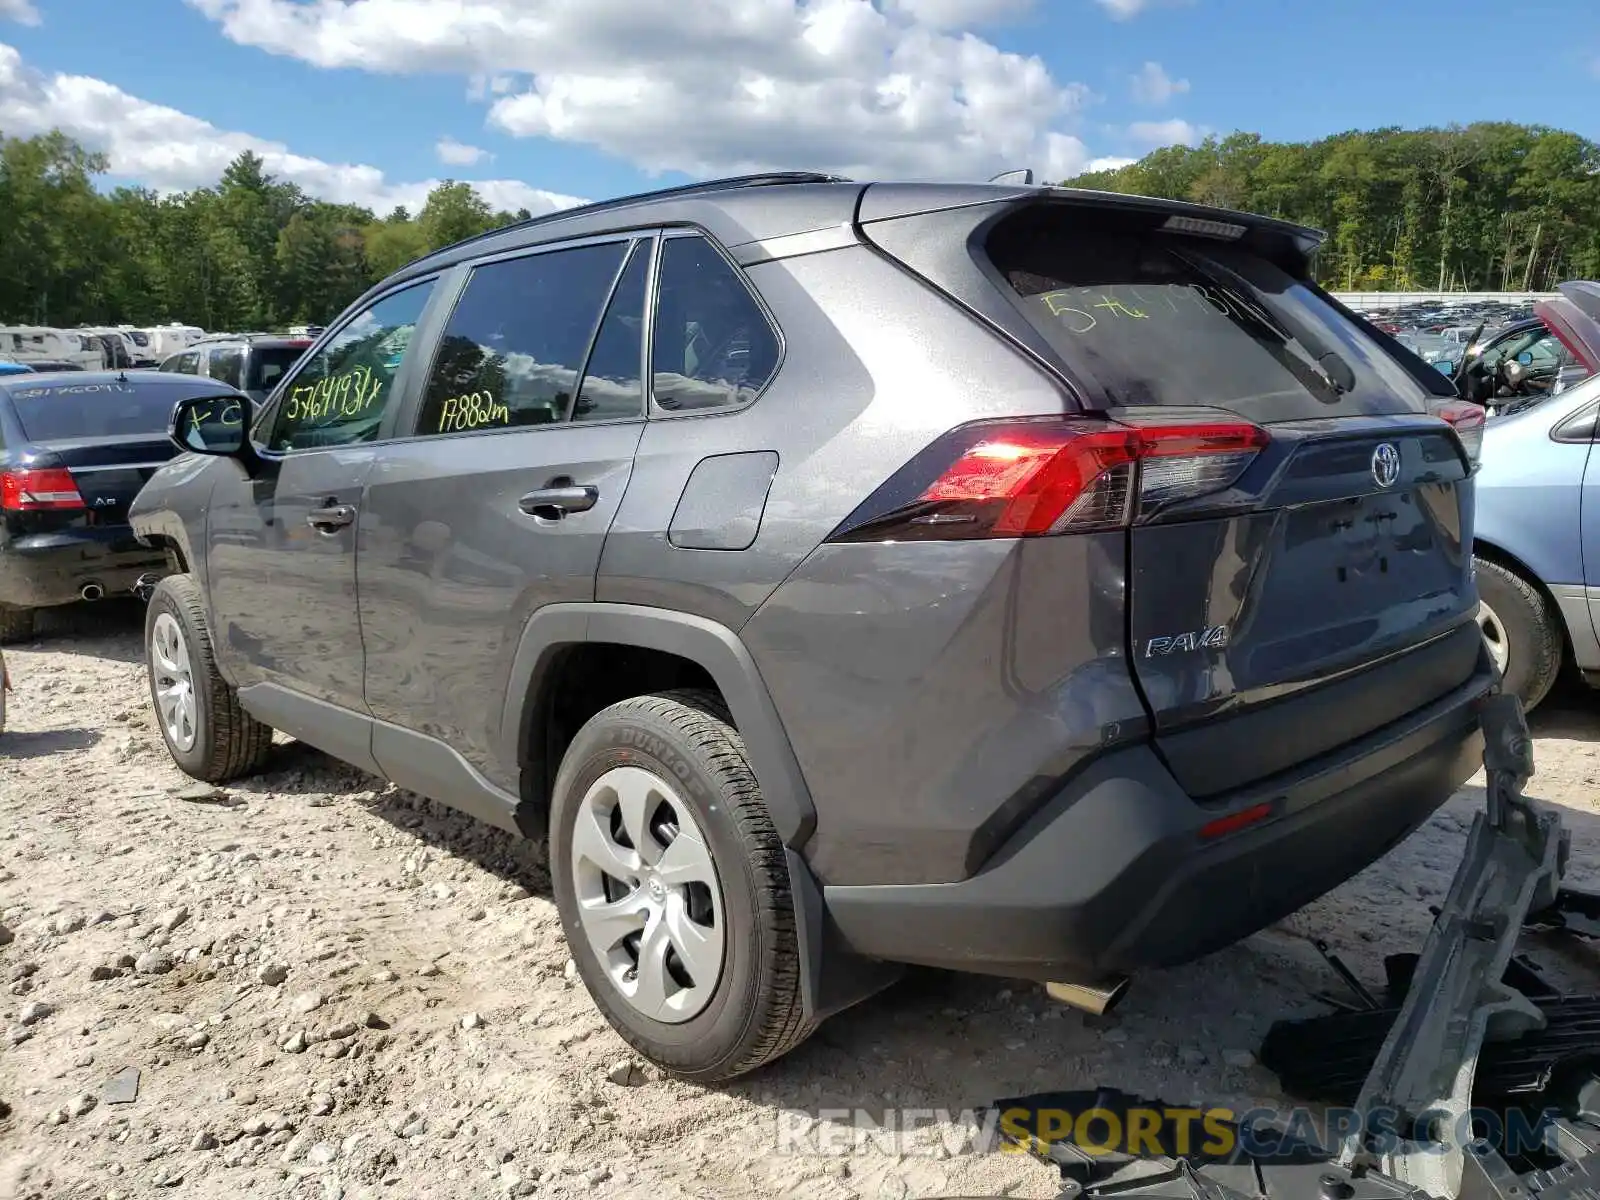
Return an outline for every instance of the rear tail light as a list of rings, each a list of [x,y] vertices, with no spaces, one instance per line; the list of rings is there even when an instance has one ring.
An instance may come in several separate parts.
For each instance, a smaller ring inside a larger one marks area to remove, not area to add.
[[[940,438],[877,489],[836,530],[831,541],[938,540],[1040,536],[1122,527],[1171,504],[1221,491],[1234,484],[1270,438],[1265,430],[1248,422],[1215,418],[1187,419],[1162,416],[1148,421],[1044,418],[968,424]]]
[[[1431,410],[1453,427],[1472,464],[1477,464],[1480,460],[1486,417],[1486,411],[1483,406],[1464,400],[1441,401]]]
[[[68,509],[83,509],[85,505],[70,472],[64,468],[8,470],[0,474],[0,509],[11,511],[30,511]]]

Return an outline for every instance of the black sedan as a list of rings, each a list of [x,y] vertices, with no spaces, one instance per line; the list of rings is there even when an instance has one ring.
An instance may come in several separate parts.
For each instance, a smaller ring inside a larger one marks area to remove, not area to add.
[[[127,506],[146,480],[178,452],[167,431],[175,402],[197,394],[216,395],[220,384],[210,379],[149,371],[18,374],[0,377],[0,643],[30,637],[37,609],[138,591],[142,580],[166,572],[165,555],[138,542],[127,522]],[[250,403],[240,394],[246,413]]]

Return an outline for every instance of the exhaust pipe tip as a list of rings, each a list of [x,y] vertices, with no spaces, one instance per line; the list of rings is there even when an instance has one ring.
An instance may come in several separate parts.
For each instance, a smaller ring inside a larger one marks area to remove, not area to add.
[[[1127,977],[1121,977],[1106,981],[1092,983],[1057,981],[1047,982],[1045,986],[1047,994],[1053,999],[1095,1016],[1108,1015],[1124,997],[1132,981]]]
[[[105,594],[102,584],[92,582],[84,584],[79,593],[82,600],[91,602],[101,600]]]

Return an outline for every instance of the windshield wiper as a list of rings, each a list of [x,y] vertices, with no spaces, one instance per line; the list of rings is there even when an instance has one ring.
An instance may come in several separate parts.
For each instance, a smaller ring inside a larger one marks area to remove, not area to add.
[[[1354,372],[1341,355],[1329,348],[1322,348],[1320,353],[1313,352],[1320,344],[1317,339],[1295,331],[1257,299],[1252,285],[1230,267],[1171,247],[1170,252],[1191,269],[1228,293],[1238,305],[1294,355],[1296,363],[1312,372],[1317,382],[1332,393],[1333,400],[1353,390],[1357,382]]]

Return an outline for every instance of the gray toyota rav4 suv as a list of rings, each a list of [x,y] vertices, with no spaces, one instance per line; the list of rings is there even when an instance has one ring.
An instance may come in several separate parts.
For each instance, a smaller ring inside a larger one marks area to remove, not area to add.
[[[548,840],[554,895],[581,979],[619,1033],[653,1062],[695,1080],[728,1079],[787,1052],[821,1021],[917,964],[1044,981],[1103,998],[1139,969],[1191,960],[1258,930],[1351,877],[1415,828],[1477,769],[1479,700],[1496,685],[1475,619],[1471,488],[1483,413],[1457,399],[1444,377],[1318,288],[1308,267],[1321,235],[1277,220],[1164,201],[1034,186],[887,184],[789,172],[694,185],[542,216],[444,249],[405,267],[352,305],[290,371],[252,421],[234,393],[183,401],[172,417],[182,455],[152,478],[134,504],[134,526],[174,564],[147,609],[151,696],[173,758],[191,776],[218,782],[261,768],[274,729],[516,834]]]

